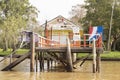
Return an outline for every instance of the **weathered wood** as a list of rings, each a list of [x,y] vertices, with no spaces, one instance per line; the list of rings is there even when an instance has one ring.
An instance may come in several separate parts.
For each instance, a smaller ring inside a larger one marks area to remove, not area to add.
[[[39,69],[41,72],[41,60],[40,51],[38,54],[39,65]]]
[[[12,62],[12,53],[10,56],[10,65]]]
[[[30,52],[26,53],[15,61],[13,62],[3,69],[2,70],[2,71],[6,71],[10,70],[17,65],[23,61],[27,58],[28,58],[29,55],[30,57]]]
[[[67,38],[67,59],[68,63],[67,66],[67,70],[68,72],[72,72],[73,71],[72,58],[71,51],[69,38]]]
[[[43,51],[46,52],[60,53],[66,53],[66,51],[67,47],[36,47],[36,50],[43,52]],[[92,53],[92,47],[72,47],[71,49],[71,53]]]
[[[85,62],[90,55],[86,56],[85,60],[84,58],[80,65],[80,66],[84,65],[82,64],[85,63]]]
[[[48,72],[50,68],[50,61],[48,57],[47,59],[47,68]]]
[[[97,72],[96,71],[96,46],[95,39],[93,39],[93,73]]]
[[[35,57],[36,61],[36,72],[38,72],[38,52],[36,55],[36,59]]]
[[[44,52],[42,52],[42,69],[44,72]]]
[[[75,62],[77,58],[77,57],[76,53],[72,53],[72,62]]]
[[[92,54],[88,54],[87,56],[75,61],[74,63],[73,61],[73,65],[75,65],[79,63],[81,62],[79,61],[85,60]]]
[[[101,60],[100,53],[97,53],[97,59],[96,66],[96,70],[99,74],[100,73],[101,67]]]
[[[67,47],[36,47],[36,51],[46,52],[50,52],[51,54],[51,52],[56,53],[66,53],[66,51]],[[71,47],[71,53],[92,53],[93,48],[91,47]],[[104,50],[101,48],[96,48],[97,51]]]
[[[42,71],[42,52],[40,52],[40,56],[39,54],[40,58],[39,60],[40,64],[40,71]]]
[[[30,71],[33,72],[34,72],[35,59],[35,42],[34,33],[32,31],[31,38],[31,51],[30,64]]]
[[[57,58],[53,56],[49,53],[48,52],[47,57],[48,57],[55,61],[60,62],[60,61],[56,59]]]
[[[52,70],[53,64],[53,60],[51,59],[50,58],[51,68]]]

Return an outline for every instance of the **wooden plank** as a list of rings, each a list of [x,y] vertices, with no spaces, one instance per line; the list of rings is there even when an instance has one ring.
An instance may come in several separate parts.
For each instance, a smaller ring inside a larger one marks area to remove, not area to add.
[[[79,62],[88,58],[91,54],[88,54],[87,56],[80,59],[74,62],[73,61],[73,65],[75,65],[79,63]]]
[[[36,47],[36,52],[37,50],[42,52],[43,51],[48,52],[61,53],[65,53],[67,48],[68,47],[48,47],[44,48]],[[71,47],[71,53],[92,53],[92,47]],[[99,50],[99,48],[96,49]]]
[[[25,54],[19,58],[15,61],[10,64],[3,69],[2,70],[2,71],[6,71],[10,70],[17,65],[23,61],[30,56],[30,52],[29,52]]]

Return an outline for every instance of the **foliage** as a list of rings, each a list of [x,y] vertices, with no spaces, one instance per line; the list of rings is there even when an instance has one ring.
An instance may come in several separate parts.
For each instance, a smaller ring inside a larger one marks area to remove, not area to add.
[[[33,14],[37,15],[37,9],[31,5],[30,6],[29,0],[0,0],[0,28],[1,32],[0,35],[1,37],[0,42],[4,44],[2,44],[3,46],[3,48],[7,48],[9,44],[9,47],[11,47],[15,48],[15,44],[16,45],[18,40],[17,37],[19,36],[19,32],[27,27],[29,23],[29,20],[31,20],[35,22],[35,17],[33,18],[32,16],[32,19],[30,15]]]
[[[83,9],[83,5],[82,5],[76,4],[78,5],[72,6],[72,9],[70,13],[71,15],[71,20],[75,23],[81,26],[83,24],[78,22],[80,21],[78,20],[82,20],[83,16],[84,18],[86,14],[86,11],[84,7]]]
[[[3,49],[0,49],[0,55],[10,55],[8,54],[12,53],[12,49],[8,49],[8,50],[3,52]],[[16,53],[17,54],[23,54],[28,52],[30,50],[26,49],[18,49]]]
[[[120,21],[120,0],[109,0],[110,1],[106,0],[85,0],[85,5],[83,5],[83,7],[86,11],[86,13],[85,17],[81,19],[80,17],[78,21],[83,24],[84,31],[88,33],[89,26],[100,26],[98,25],[104,26],[104,35],[106,39],[107,40],[108,40],[109,28],[110,26],[111,14],[113,6],[113,2],[115,1],[115,3],[113,13],[112,29],[111,36],[111,41],[112,49],[116,50],[114,49],[116,49],[116,45],[119,41],[120,37],[120,23],[119,25]],[[77,13],[74,17],[78,15]],[[78,12],[80,9],[79,7]]]

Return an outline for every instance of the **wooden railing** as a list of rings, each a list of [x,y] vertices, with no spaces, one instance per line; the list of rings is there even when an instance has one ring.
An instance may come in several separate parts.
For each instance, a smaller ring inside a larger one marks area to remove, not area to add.
[[[51,40],[41,36],[39,36],[38,47],[65,47],[67,46],[66,42],[65,44],[60,44],[60,42],[59,41]],[[89,38],[90,34],[84,34],[81,38],[81,40],[77,41],[72,41],[74,40],[69,41],[71,42],[71,47],[92,47],[92,45],[93,41],[90,41]],[[96,47],[102,47],[102,36],[99,36],[97,33],[96,35],[97,39],[96,40]]]
[[[38,46],[41,47],[56,47],[60,46],[60,43],[57,41],[48,39],[44,37],[40,36],[39,35],[39,39]]]

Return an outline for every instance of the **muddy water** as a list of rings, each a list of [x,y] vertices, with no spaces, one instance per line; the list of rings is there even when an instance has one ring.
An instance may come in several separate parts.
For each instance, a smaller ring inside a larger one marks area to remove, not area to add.
[[[46,69],[45,72],[28,72],[30,71],[29,66],[29,62],[30,64],[29,60],[25,60],[25,61],[18,65],[14,68],[13,67],[13,71],[4,71],[6,72],[0,71],[0,80],[120,80],[120,61],[102,61],[101,64],[101,73],[95,73],[97,74],[92,73],[92,62],[90,61],[86,61],[86,62],[82,67],[76,66],[74,67],[78,68],[73,72],[64,72],[64,70],[63,69],[59,69],[59,67],[56,71],[56,69],[52,69],[52,70],[48,72]],[[4,66],[5,66],[9,63],[9,59],[5,60],[4,62],[0,63],[0,69],[4,68]]]

